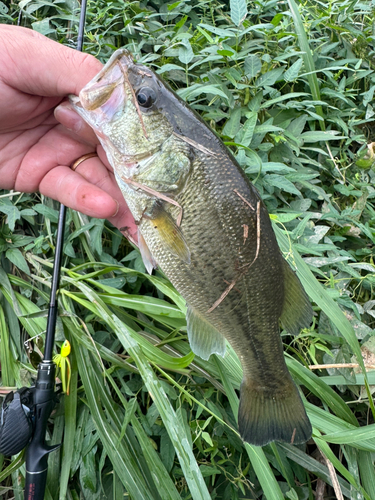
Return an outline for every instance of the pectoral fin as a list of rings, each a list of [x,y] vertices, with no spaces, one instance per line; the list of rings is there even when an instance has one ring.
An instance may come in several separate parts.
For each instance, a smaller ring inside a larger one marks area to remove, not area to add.
[[[209,323],[196,311],[189,306],[186,314],[188,336],[191,349],[197,355],[206,360],[209,359],[210,355],[214,353],[224,357],[225,352],[225,339],[223,335]]]
[[[284,259],[283,262],[283,266],[285,290],[285,296],[282,314],[280,318],[283,328],[293,335],[299,335],[301,328],[307,328],[311,325],[313,313],[309,299],[302,285],[297,276]]]
[[[159,240],[164,250],[168,251],[179,258],[186,263],[190,265],[190,251],[184,238],[181,228],[176,223],[168,212],[160,205],[150,218],[150,223],[159,234]]]
[[[152,274],[152,270],[156,268],[157,264],[148,247],[139,229],[138,230],[138,244],[142,259],[147,271],[150,275]]]

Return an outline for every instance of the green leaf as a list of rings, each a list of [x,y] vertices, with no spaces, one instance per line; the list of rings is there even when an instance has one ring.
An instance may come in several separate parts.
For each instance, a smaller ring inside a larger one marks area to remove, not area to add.
[[[37,204],[33,206],[33,209],[40,214],[43,215],[52,222],[57,223],[58,221],[58,211],[46,206],[47,205],[41,204]]]
[[[261,170],[263,173],[268,172],[277,172],[281,174],[283,174],[296,171],[294,169],[280,162],[264,162],[263,164],[262,162]],[[256,166],[251,166],[246,168],[246,173],[258,173],[260,167]]]
[[[257,112],[251,112],[246,115],[247,119],[242,129],[242,137],[240,141],[243,146],[248,147],[250,144],[252,140],[257,121]]]
[[[2,384],[9,387],[13,386],[15,382],[14,379],[13,374],[17,368],[16,364],[11,352],[11,344],[8,326],[6,320],[3,308],[0,303],[0,343],[1,347],[0,352],[0,360],[1,370]]]
[[[51,28],[50,26],[49,19],[42,19],[44,20],[33,22],[32,24],[33,30],[34,30],[46,36],[47,35],[55,32],[55,29]]]
[[[36,215],[36,212],[32,209],[24,209],[20,211],[20,213],[22,217],[25,216],[32,216]]]
[[[302,115],[292,121],[288,126],[286,130],[290,133],[295,137],[299,137],[303,131],[307,121],[307,116],[303,114]]]
[[[77,365],[75,359],[75,354],[71,354],[71,364],[72,370],[69,396],[65,396],[65,418],[63,448],[61,467],[59,482],[60,489],[59,492],[59,500],[65,500],[66,496],[73,459],[74,446],[76,437],[76,421],[77,399],[77,394],[78,376]]]
[[[255,82],[255,86],[258,87],[266,87],[274,85],[276,81],[280,80],[282,75],[284,71],[284,67],[280,67],[267,72],[258,77]]]
[[[235,108],[232,112],[230,116],[230,118],[226,123],[223,129],[222,134],[229,137],[233,138],[237,133],[240,127],[241,113],[241,108]]]
[[[19,249],[17,248],[9,248],[6,252],[5,256],[17,267],[24,272],[29,275],[30,275],[30,270],[26,261],[23,255]]]
[[[307,76],[313,98],[316,102],[320,100],[320,93],[318,79],[315,70],[316,70],[312,54],[301,15],[295,0],[288,0],[289,7],[291,12],[300,48],[302,52],[302,57],[306,72],[309,73]],[[317,114],[323,118],[324,118],[322,107],[318,105],[316,109]],[[323,120],[320,124],[323,131],[326,128]]]
[[[224,29],[208,24],[202,23],[198,25],[210,32],[215,34],[221,37],[228,38],[235,36],[236,32],[237,31],[233,28],[228,27]]]
[[[301,194],[299,190],[295,187],[293,183],[288,180],[284,177],[276,174],[268,174],[264,176],[264,181],[271,185],[280,189],[287,192],[301,196]]]
[[[292,93],[284,94],[278,97],[265,102],[261,105],[261,109],[267,108],[275,104],[283,101],[288,100],[294,99],[301,96],[310,95],[304,92],[294,92],[296,93]]]
[[[15,222],[20,219],[21,215],[20,212],[16,206],[1,204],[0,202],[0,212],[1,212],[7,215],[7,223],[11,231],[14,231],[15,226]]]
[[[339,140],[344,139],[347,137],[345,136],[338,136],[339,132],[337,131],[330,130],[330,131],[321,132],[317,131],[305,132],[300,135],[300,137],[305,141],[303,142],[309,143],[322,141]]]
[[[184,89],[180,89],[177,93],[182,98],[188,100],[192,99],[203,93],[206,94],[211,94],[218,95],[222,97],[227,100],[228,98],[226,94],[220,89],[215,85],[203,85],[196,84]]]
[[[2,2],[0,2],[0,13],[2,14],[6,14],[9,10],[7,6]]]
[[[372,457],[370,452],[366,451],[360,451],[358,454],[358,465],[361,479],[361,483],[371,499],[371,500],[375,500],[375,472]]]
[[[183,64],[187,64],[193,59],[194,55],[190,42],[188,40],[184,40],[182,45],[179,48],[179,53],[178,55],[179,59]]]
[[[251,55],[247,57],[246,57],[244,61],[244,71],[245,75],[249,78],[253,78],[258,74],[261,69],[262,65],[261,61],[259,57],[255,55]]]
[[[246,17],[247,13],[247,4],[246,0],[230,0],[230,12],[231,18],[233,22],[236,26],[238,26],[243,22]]]
[[[285,81],[291,82],[292,81],[296,80],[298,76],[303,63],[303,59],[299,58],[286,70],[283,76],[284,76]]]
[[[276,214],[270,214],[271,221],[272,220],[274,220],[278,222],[285,223],[295,219],[301,216],[303,214],[299,213],[278,213]]]
[[[156,73],[161,74],[170,71],[175,70],[179,70],[184,71],[186,70],[182,67],[175,64],[167,63],[169,64],[164,64],[164,65],[157,69]]]

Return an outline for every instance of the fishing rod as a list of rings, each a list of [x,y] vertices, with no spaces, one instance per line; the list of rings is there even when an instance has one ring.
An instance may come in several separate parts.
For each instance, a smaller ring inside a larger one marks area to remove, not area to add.
[[[53,352],[58,308],[57,293],[59,286],[63,248],[66,207],[61,203],[59,213],[50,298],[45,339],[44,359],[38,364],[36,384],[30,388],[24,387],[15,392],[9,393],[4,401],[0,415],[0,453],[7,455],[15,455],[27,446],[26,455],[26,472],[24,496],[24,500],[44,500],[48,468],[48,454],[62,446],[60,444],[52,446],[48,445],[45,440],[48,420],[58,400],[55,390],[55,382],[56,366],[53,360]],[[82,52],[86,12],[86,6],[87,0],[82,0],[78,31],[77,50]]]

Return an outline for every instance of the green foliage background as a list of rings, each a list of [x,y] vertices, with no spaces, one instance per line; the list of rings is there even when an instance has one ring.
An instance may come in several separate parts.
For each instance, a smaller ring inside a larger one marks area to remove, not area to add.
[[[236,419],[241,368],[231,348],[224,359],[212,356],[207,363],[192,355],[186,338],[185,303],[159,271],[149,277],[138,254],[109,223],[69,211],[66,226],[56,350],[67,337],[71,343],[73,372],[70,397],[62,397],[48,429],[53,443],[62,442],[62,448],[50,456],[46,499],[221,499],[321,499],[340,495],[358,500],[375,500],[375,412],[371,397],[375,376],[362,362],[375,366],[374,316],[375,169],[373,145],[375,73],[374,46],[374,3],[356,0],[322,2],[213,0],[123,2],[99,0],[88,4],[85,50],[105,62],[116,47],[127,47],[138,60],[156,70],[222,137],[261,194],[269,210],[282,251],[295,268],[314,304],[314,325],[294,339],[282,333],[289,370],[303,391],[306,408],[314,428],[313,439],[303,446],[274,443],[263,448],[244,445],[237,434]],[[57,204],[38,195],[0,192],[0,393],[32,382],[36,372],[31,361],[43,347],[57,220]],[[22,24],[74,48],[80,6],[73,0],[24,0],[0,5],[0,23],[15,24],[22,9]],[[5,498],[23,499],[24,459],[22,455],[8,459],[0,455],[0,494]],[[310,364],[361,364],[359,368],[308,369]]]

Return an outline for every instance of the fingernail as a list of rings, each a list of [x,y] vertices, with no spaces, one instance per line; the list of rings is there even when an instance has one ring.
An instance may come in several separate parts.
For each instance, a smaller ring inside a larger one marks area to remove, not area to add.
[[[67,102],[56,107],[54,111],[55,118],[61,123],[69,130],[74,131],[75,133],[79,132],[82,127],[83,121],[82,119]]]
[[[119,211],[119,202],[118,204],[117,200],[113,200],[116,202],[117,207],[115,213],[110,217],[115,217],[117,215]]]

